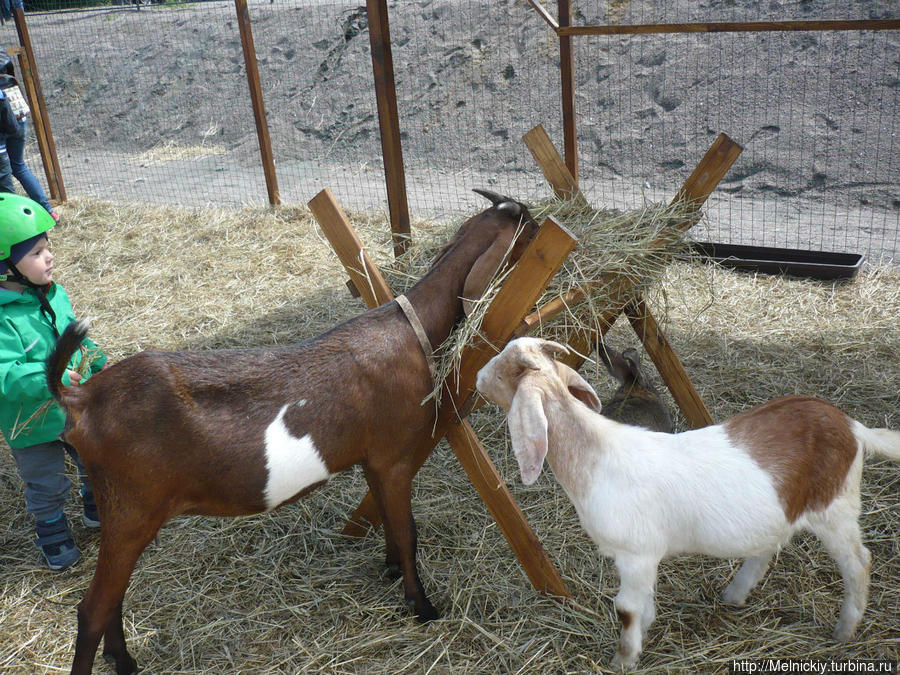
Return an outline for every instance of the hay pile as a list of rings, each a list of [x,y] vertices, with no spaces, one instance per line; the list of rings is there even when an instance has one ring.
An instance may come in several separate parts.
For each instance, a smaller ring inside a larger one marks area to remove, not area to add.
[[[537,303],[538,308],[554,300],[567,298],[575,291],[584,299],[576,304],[567,305],[563,313],[538,327],[534,335],[567,343],[574,334],[596,328],[603,313],[618,301],[616,275],[633,281],[635,290],[643,296],[656,295],[662,288],[658,282],[668,266],[676,257],[685,255],[688,250],[686,232],[677,226],[691,219],[695,212],[687,203],[677,201],[670,204],[647,204],[643,209],[627,212],[591,208],[582,198],[567,201],[553,200],[531,209],[535,221],[541,223],[550,216],[575,236],[578,243]],[[435,346],[436,374],[432,396],[436,401],[446,380],[457,373],[464,348],[480,338],[482,320],[505,279],[498,275],[489,285],[482,299],[443,344]],[[385,278],[397,293],[403,292],[426,273],[440,246],[433,240],[415,243],[404,255],[385,266]]]
[[[521,486],[502,415],[487,405],[470,419],[573,593],[575,603],[559,603],[534,592],[449,449],[441,445],[417,477],[413,495],[424,585],[445,618],[422,627],[403,608],[399,585],[382,579],[383,540],[379,531],[360,541],[341,537],[341,527],[366,490],[360,471],[347,472],[299,503],[267,515],[232,520],[182,516],[166,526],[141,558],[125,602],[125,626],[132,653],[148,673],[603,673],[614,651],[618,632],[612,601],[618,586],[610,561],[598,561],[565,495],[547,471],[533,487]],[[305,210],[179,211],[79,201],[62,208],[63,222],[53,236],[59,282],[66,286],[80,314],[94,317],[92,335],[115,360],[146,347],[195,348],[282,343],[313,335],[362,310],[347,294],[340,266]],[[829,398],[866,424],[900,427],[900,273],[895,269],[871,270],[852,283],[839,285],[747,275],[677,263],[661,279],[669,309],[664,329],[717,420],[776,395],[801,391]],[[665,562],[660,569],[657,620],[646,643],[641,672],[718,673],[739,658],[898,658],[900,626],[899,468],[884,461],[869,460],[864,474],[862,526],[873,557],[870,603],[857,640],[843,647],[828,638],[839,609],[842,582],[833,564],[816,541],[801,537],[783,551],[745,609],[725,607],[716,599],[738,563],[690,556]],[[12,459],[7,456],[0,464],[0,671],[18,674],[69,672],[75,633],[75,607],[89,583],[97,555],[98,535],[74,525],[85,560],[62,574],[42,570]],[[392,258],[386,224],[352,218],[381,268]],[[424,222],[413,227],[416,240],[444,242],[449,228]],[[608,339],[617,349],[636,344],[629,327],[620,320]],[[612,391],[611,382],[587,375],[602,395]],[[77,524],[78,500],[72,498],[68,513]]]

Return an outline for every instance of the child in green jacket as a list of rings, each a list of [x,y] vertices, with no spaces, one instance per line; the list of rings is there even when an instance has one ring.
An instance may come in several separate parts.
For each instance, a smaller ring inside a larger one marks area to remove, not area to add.
[[[99,527],[100,523],[90,483],[74,449],[59,440],[65,421],[65,414],[52,399],[46,381],[46,360],[64,328],[76,318],[65,289],[53,282],[53,257],[46,232],[56,224],[50,214],[28,198],[3,192],[0,196],[0,428],[10,447],[25,488],[26,509],[36,520],[37,543],[52,571],[66,569],[80,558],[63,511],[70,484],[65,475],[65,456],[68,451],[76,463],[82,484],[83,522],[87,527]],[[64,384],[71,385],[84,381],[104,366],[106,357],[95,344],[86,339],[80,350],[75,354],[63,379]]]

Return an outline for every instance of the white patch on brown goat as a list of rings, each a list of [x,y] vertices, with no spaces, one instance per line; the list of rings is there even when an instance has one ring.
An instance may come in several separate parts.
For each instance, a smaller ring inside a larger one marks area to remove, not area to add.
[[[270,510],[290,499],[309,486],[328,479],[330,474],[320,454],[316,448],[309,434],[299,438],[293,436],[284,423],[284,416],[290,404],[282,407],[275,419],[265,430],[265,449],[268,478],[264,493],[266,506]],[[303,406],[306,401],[299,401],[296,405]]]

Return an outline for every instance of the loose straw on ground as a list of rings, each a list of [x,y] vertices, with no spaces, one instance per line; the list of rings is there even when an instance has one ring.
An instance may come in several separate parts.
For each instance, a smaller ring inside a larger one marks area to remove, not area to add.
[[[125,629],[133,653],[147,673],[378,674],[603,673],[615,652],[619,626],[612,603],[618,584],[611,562],[598,558],[566,496],[548,471],[530,488],[521,485],[502,413],[486,405],[469,418],[574,596],[575,603],[561,603],[535,592],[449,448],[439,447],[416,477],[413,498],[423,582],[445,618],[427,625],[417,624],[399,600],[399,590],[383,573],[384,547],[380,531],[356,541],[339,533],[367,489],[360,470],[345,472],[303,500],[269,514],[235,519],[180,517],[165,527],[141,557],[124,603]],[[306,209],[184,210],[77,200],[61,207],[62,222],[52,233],[58,278],[72,297],[78,315],[93,317],[92,337],[116,360],[147,347],[193,349],[284,344],[319,334],[365,309],[344,287],[345,274]],[[900,273],[895,267],[865,271],[853,282],[838,284],[744,274],[676,261],[655,284],[668,306],[666,333],[716,420],[778,395],[803,392],[828,398],[868,425],[900,428]],[[831,641],[830,631],[840,609],[841,577],[817,541],[803,536],[783,549],[744,609],[723,606],[717,597],[740,563],[693,556],[663,561],[656,595],[659,613],[637,673],[726,673],[735,659],[767,658],[836,660],[900,658],[900,539],[900,472],[895,464],[869,460],[864,471],[862,529],[873,559],[870,601],[856,640],[844,646]],[[81,527],[75,489],[66,508],[85,559],[68,573],[50,573],[43,568],[9,451],[0,468],[0,672],[20,675],[69,672],[76,629],[76,611],[97,563],[98,535]],[[382,271],[393,258],[389,228],[384,219],[349,215]],[[436,251],[451,237],[458,223],[413,224],[413,239]],[[620,320],[606,338],[618,349],[637,344],[629,325]],[[602,396],[616,388],[605,374],[583,373]]]

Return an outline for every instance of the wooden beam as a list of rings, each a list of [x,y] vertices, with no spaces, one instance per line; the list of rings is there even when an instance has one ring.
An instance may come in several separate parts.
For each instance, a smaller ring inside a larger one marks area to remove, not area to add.
[[[326,188],[318,193],[313,199],[308,202],[309,207],[349,275],[353,284],[369,308],[373,308],[394,300],[393,293],[377,267],[371,260],[367,252],[363,247],[355,231],[330,189]]]
[[[548,12],[538,0],[529,0],[529,2],[543,20],[555,31],[559,30],[559,25],[555,18]]]
[[[561,96],[565,164],[577,185],[578,179],[577,127],[575,97],[574,60],[572,38],[568,36],[564,36],[558,33],[559,37]],[[558,13],[560,30],[571,25],[572,21],[571,0],[558,0]]]
[[[624,310],[633,328],[653,362],[679,408],[692,428],[698,428],[713,425],[713,419],[708,409],[686,372],[680,360],[642,299],[636,299],[628,304]]]
[[[446,436],[451,447],[510,546],[535,589],[543,593],[564,597],[572,597],[560,574],[550,560],[539,538],[535,535],[528,522],[470,424],[464,421],[449,425]]]
[[[524,135],[523,139],[540,169],[556,195],[562,200],[577,199],[587,204],[574,177],[545,130],[543,126],[539,124]]]
[[[281,204],[269,130],[267,122],[250,17],[246,0],[235,0],[235,5],[247,77],[255,122],[260,153],[264,171],[269,201],[271,205]]]
[[[660,34],[698,33],[740,33],[744,32],[843,31],[900,30],[900,19],[873,19],[871,20],[840,20],[732,22],[682,23],[631,25],[560,26],[557,32],[559,36],[613,35]]]
[[[684,200],[694,205],[698,212],[698,219],[700,208],[727,173],[742,151],[742,147],[722,132],[716,139],[684,184],[677,193],[673,201]],[[683,229],[689,229],[696,221],[686,221],[677,227]]]
[[[42,157],[52,198],[65,203],[67,197],[51,127],[50,120],[43,94],[33,49],[23,8],[15,7],[13,13],[19,42],[27,59],[27,64],[20,59],[24,74],[32,84],[27,88],[35,126],[35,131],[42,150]],[[28,73],[24,73],[27,67]]]
[[[675,200],[684,200],[692,204],[695,208],[696,215],[672,226],[676,230],[686,230],[693,226],[700,218],[700,208],[740,154],[743,149],[725,134],[720,134],[676,195]],[[526,334],[535,328],[539,323],[549,321],[560,315],[569,306],[576,304],[584,299],[585,289],[574,289],[542,306],[525,318],[516,331],[517,337]],[[621,312],[633,286],[632,282],[620,276],[609,274],[589,286],[600,286],[613,284],[617,286],[611,290],[610,296],[621,296],[623,301]],[[651,247],[660,245],[666,240],[664,235],[649,245]],[[536,128],[526,136],[534,133]],[[554,148],[555,156],[559,156]]]
[[[366,0],[372,61],[388,202],[395,256],[401,255],[408,247],[410,239],[410,222],[401,141],[387,7],[386,0]]]

